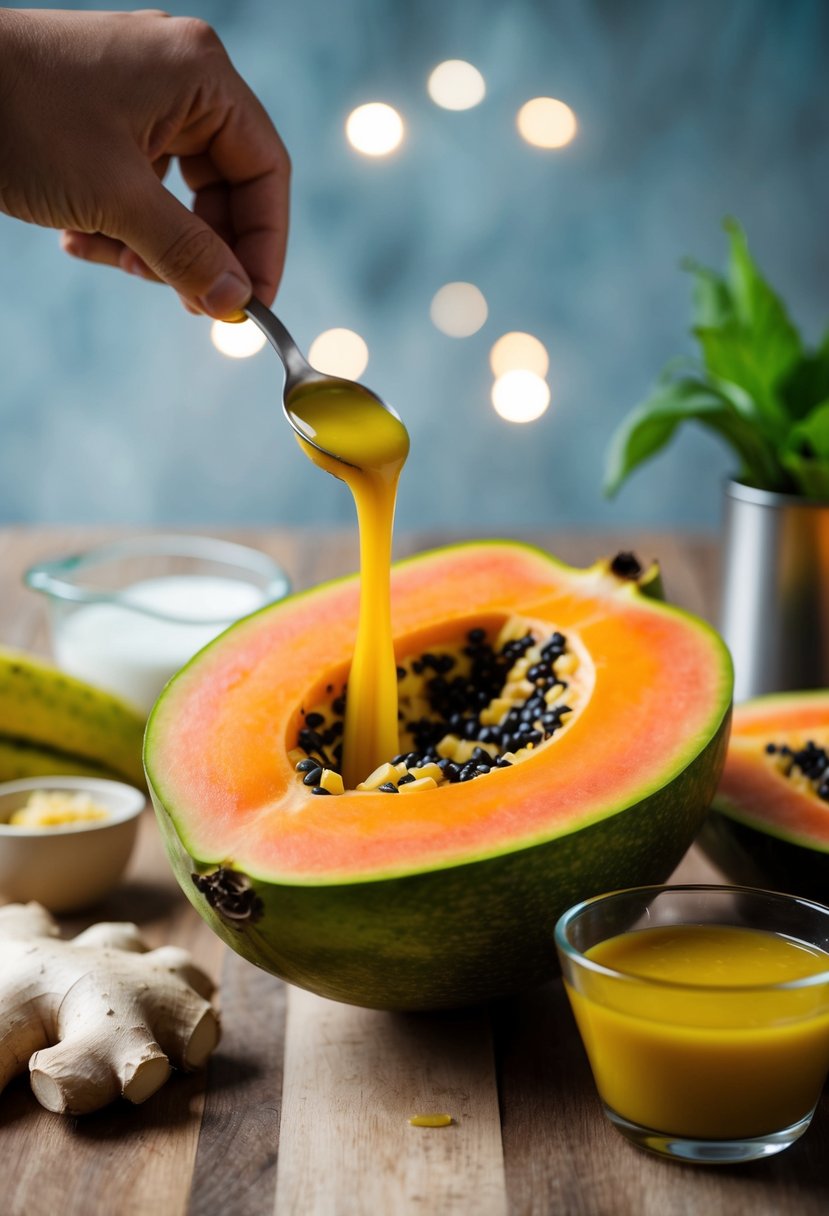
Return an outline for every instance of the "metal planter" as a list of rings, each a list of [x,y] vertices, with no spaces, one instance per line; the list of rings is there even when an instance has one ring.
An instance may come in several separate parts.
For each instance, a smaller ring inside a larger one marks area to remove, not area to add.
[[[720,626],[735,663],[735,701],[769,692],[829,686],[829,502],[813,502],[794,496],[759,490],[731,480],[725,486],[723,595]]]

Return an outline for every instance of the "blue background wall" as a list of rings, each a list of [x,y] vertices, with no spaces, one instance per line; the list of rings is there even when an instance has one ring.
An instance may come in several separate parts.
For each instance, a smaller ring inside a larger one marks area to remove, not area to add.
[[[397,517],[401,527],[449,525],[468,531],[601,524],[712,526],[718,518],[718,482],[730,464],[713,439],[688,429],[664,457],[635,476],[614,504],[601,499],[603,453],[615,423],[642,396],[666,358],[687,350],[688,282],[677,266],[685,252],[719,265],[725,253],[720,221],[727,212],[742,218],[756,253],[812,340],[829,314],[829,245],[826,238],[829,126],[825,66],[829,43],[829,7],[818,0],[459,0],[237,1],[175,3],[168,10],[204,16],[216,26],[238,68],[263,99],[293,156],[295,181],[288,269],[277,305],[303,344],[331,326],[348,325],[365,336],[372,356],[364,379],[399,408],[414,439]],[[268,350],[247,361],[226,360],[212,348],[207,320],[190,318],[166,290],[63,257],[54,234],[0,218],[0,523],[52,521],[210,524],[344,522],[352,517],[344,487],[314,470],[289,439],[278,409],[279,367]],[[502,422],[490,406],[489,346],[501,333],[514,328],[536,333],[550,349],[552,404],[544,418],[525,427]],[[353,106],[372,99],[398,106],[409,129],[399,154],[383,161],[359,157],[344,143],[343,121]],[[581,127],[575,142],[557,153],[533,150],[515,134],[515,111],[536,94],[559,97],[573,106]],[[465,341],[442,336],[429,322],[429,300],[440,285],[459,278],[477,283],[490,303],[489,322]],[[472,60],[488,80],[486,102],[464,114],[439,110],[426,96],[425,81],[435,63],[454,56]]]

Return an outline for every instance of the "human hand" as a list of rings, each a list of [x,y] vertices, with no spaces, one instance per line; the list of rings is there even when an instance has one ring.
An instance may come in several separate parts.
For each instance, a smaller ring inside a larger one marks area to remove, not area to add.
[[[0,9],[0,211],[33,223],[62,229],[62,247],[71,255],[170,284],[190,310],[225,319],[237,312],[254,293],[270,305],[281,277],[286,248],[290,165],[284,146],[260,103],[233,67],[217,35],[201,20],[169,17],[154,10],[122,13]],[[191,212],[161,182],[173,157],[194,194]]]

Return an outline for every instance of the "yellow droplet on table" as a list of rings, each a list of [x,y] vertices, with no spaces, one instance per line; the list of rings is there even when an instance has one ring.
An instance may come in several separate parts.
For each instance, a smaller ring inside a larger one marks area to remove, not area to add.
[[[445,1127],[452,1125],[454,1121],[451,1115],[443,1113],[429,1113],[427,1114],[419,1114],[411,1116],[408,1121],[410,1125],[417,1127],[428,1127],[432,1128]]]

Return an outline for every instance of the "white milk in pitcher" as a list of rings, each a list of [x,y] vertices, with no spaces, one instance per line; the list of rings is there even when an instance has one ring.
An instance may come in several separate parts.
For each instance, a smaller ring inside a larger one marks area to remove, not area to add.
[[[118,694],[148,712],[167,680],[204,646],[236,620],[264,605],[266,598],[262,589],[246,581],[221,576],[176,574],[137,582],[119,592],[118,601],[78,606],[55,622],[54,647],[58,663],[70,674]]]

